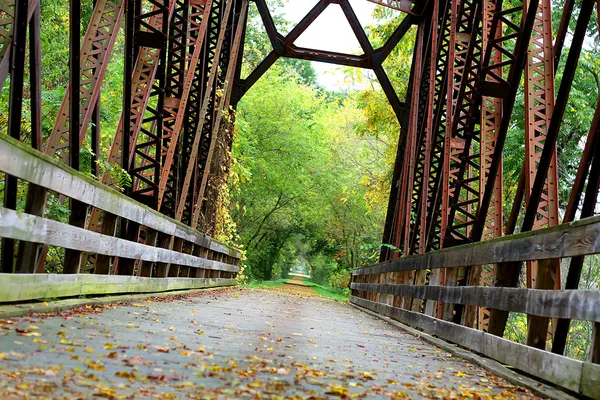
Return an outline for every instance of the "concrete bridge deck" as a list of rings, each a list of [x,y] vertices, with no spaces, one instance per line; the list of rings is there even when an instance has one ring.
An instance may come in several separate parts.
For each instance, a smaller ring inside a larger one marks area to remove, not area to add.
[[[460,359],[352,306],[312,296],[305,291],[297,294],[257,289],[229,289],[181,297],[173,297],[94,308],[90,306],[49,316],[17,318],[0,322],[0,397],[4,399],[38,398],[240,398],[536,398],[528,390],[516,387],[480,368]]]

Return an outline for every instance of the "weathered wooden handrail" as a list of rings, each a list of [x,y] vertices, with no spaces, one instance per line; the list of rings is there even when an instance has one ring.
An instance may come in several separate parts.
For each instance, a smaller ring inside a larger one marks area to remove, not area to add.
[[[435,284],[410,285],[409,271],[494,265],[497,271],[511,266],[506,263],[566,258],[596,254],[600,253],[600,217],[590,217],[571,223],[494,239],[396,259],[359,269],[353,272],[351,287],[352,291],[351,302],[372,311],[413,326],[512,366],[528,373],[585,396],[600,399],[600,365],[575,360],[537,348],[517,343],[465,326],[438,318],[444,314],[427,311],[427,315],[422,313],[424,299],[428,304],[472,306],[511,312],[524,313],[533,317],[570,319],[600,323],[600,291],[570,290],[542,290],[519,288],[472,286],[439,286]]]
[[[49,299],[65,297],[112,295],[134,293],[153,293],[178,290],[203,289],[214,287],[235,285],[236,280],[231,278],[152,278],[132,276],[81,274],[0,274],[0,281],[3,286],[9,287],[13,289],[0,291],[0,303],[20,302],[38,299]]]
[[[600,365],[579,361],[521,344],[471,328],[459,325],[426,315],[355,296],[351,296],[350,300],[354,304],[398,321],[421,329],[426,332],[459,345],[557,385],[583,395],[596,399],[600,399]]]
[[[504,263],[516,261],[531,261],[588,255],[600,253],[600,215],[544,229],[536,230],[465,245],[448,248],[423,254],[399,258],[356,270],[354,275],[363,275],[405,271],[462,267]]]
[[[146,245],[71,226],[67,224],[15,211],[0,207],[0,228],[2,232],[2,236],[18,240],[24,240],[88,252],[151,262],[170,263],[198,268],[234,272],[238,272],[240,267],[218,261],[198,257],[166,249]]]
[[[158,265],[174,265],[186,267],[196,271],[189,276],[174,276],[144,277],[94,275],[0,274],[0,284],[6,288],[9,284],[12,289],[0,297],[0,302],[21,301],[50,297],[65,297],[83,295],[157,291],[230,285],[235,284],[234,274],[238,272],[241,254],[237,249],[219,242],[130,198],[59,162],[5,135],[0,133],[0,171],[36,185],[149,228],[168,237],[176,238],[188,244],[188,253],[136,242],[88,230],[50,219],[0,207],[0,236],[11,239],[37,243],[101,255],[137,260]],[[189,250],[189,246],[195,246],[195,251]]]
[[[562,290],[558,291],[497,287],[462,287],[422,286],[391,284],[376,284],[351,282],[351,289],[366,292],[387,294],[395,296],[432,300],[453,304],[471,305],[508,311],[553,318],[560,318],[600,322],[600,291],[578,290]]]
[[[113,189],[98,182],[93,179],[42,153],[35,150],[4,134],[0,134],[0,171],[43,187],[116,215],[141,224],[158,231],[236,258],[240,258],[241,254],[238,250],[217,241],[203,234],[136,201]]]

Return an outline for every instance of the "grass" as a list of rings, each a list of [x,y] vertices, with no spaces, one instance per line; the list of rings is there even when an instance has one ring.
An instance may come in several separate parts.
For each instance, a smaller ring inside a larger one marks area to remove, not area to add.
[[[304,279],[303,283],[307,286],[312,288],[314,292],[322,297],[342,302],[346,302],[349,301],[349,289],[345,288],[333,288],[318,284]],[[254,281],[247,284],[244,286],[251,288],[272,288],[284,285],[290,279],[277,279],[279,280],[263,281]]]
[[[318,294],[323,297],[331,299],[342,302],[346,302],[349,301],[349,290],[345,288],[336,288],[325,286],[306,280],[305,279],[304,284],[310,287]]]
[[[284,284],[287,280],[281,279],[277,280],[265,281],[254,281],[250,282],[244,286],[246,286],[252,288],[270,288],[280,286]]]
[[[310,281],[304,277],[303,281],[304,285],[310,287],[318,294],[323,297],[331,299],[338,301],[345,302],[349,300],[349,290],[345,288],[335,288],[318,284]]]

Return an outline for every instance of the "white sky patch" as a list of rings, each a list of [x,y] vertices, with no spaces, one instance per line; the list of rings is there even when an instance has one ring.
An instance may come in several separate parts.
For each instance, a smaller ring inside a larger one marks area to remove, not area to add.
[[[350,54],[362,54],[362,50],[349,24],[345,18],[340,6],[336,4],[330,4],[302,35],[296,40],[295,44],[300,47],[331,51]],[[311,62],[317,73],[319,84],[329,90],[341,90],[350,88],[344,82],[344,76],[341,67],[331,64]],[[282,15],[287,20],[297,23],[309,12],[317,2],[313,0],[288,0],[283,8],[276,11],[276,15]],[[364,28],[374,23],[372,16],[373,10],[378,6],[365,0],[350,0],[351,6]],[[284,36],[286,32],[281,32]]]

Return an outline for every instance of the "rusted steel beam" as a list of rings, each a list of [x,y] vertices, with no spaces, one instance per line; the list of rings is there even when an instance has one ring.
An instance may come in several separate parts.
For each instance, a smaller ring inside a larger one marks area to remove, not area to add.
[[[554,104],[554,78],[552,52],[551,6],[549,0],[541,0],[538,6],[526,63],[524,80],[525,120],[525,196],[527,204],[545,139]],[[555,148],[551,161],[547,178],[542,191],[533,229],[558,225],[558,191],[557,156]],[[536,262],[527,264],[527,287],[536,288],[535,282],[537,269]],[[560,271],[558,271],[557,282],[560,286]]]
[[[179,172],[178,148],[180,148],[179,138],[184,125],[187,106],[196,72],[202,51],[210,19],[209,17],[212,5],[212,0],[208,0],[203,4],[199,2],[192,2],[192,9],[190,17],[191,28],[187,39],[188,55],[183,57],[188,59],[187,71],[182,65],[178,79],[174,83],[172,91],[166,93],[170,98],[165,105],[165,134],[163,138],[162,149],[163,163],[158,196],[158,209],[167,215],[174,216],[177,204],[179,184],[178,180]],[[174,163],[177,168],[172,168]]]
[[[2,89],[7,77],[8,77],[10,68],[10,56],[13,39],[14,9],[14,1],[2,1],[0,4],[0,12],[3,17],[0,21],[0,90]]]
[[[179,2],[164,0],[147,0],[146,6],[149,10],[142,7],[140,13],[135,17],[136,29],[134,36],[135,51],[141,50],[141,46],[147,51],[146,55],[154,61],[154,77],[146,88],[149,97],[143,113],[137,115],[136,125],[130,134],[129,160],[123,167],[131,175],[132,185],[129,195],[139,201],[156,209],[161,165],[161,140],[163,128],[163,113],[164,103],[166,63],[169,21],[174,22],[173,18],[179,14],[174,12]]]
[[[560,23],[556,36],[552,52],[554,60],[554,69],[555,73],[558,68],[565,40],[567,34],[575,0],[566,0],[564,5]]]
[[[450,22],[451,1],[436,1],[435,6],[438,10],[435,14],[438,19],[435,30],[437,41],[432,43],[432,73],[431,87],[433,91],[429,94],[432,95],[430,120],[427,127],[430,137],[430,156],[428,161],[429,167],[426,171],[426,176],[422,201],[421,222],[421,248],[426,251],[439,247],[440,229],[440,191],[444,164],[443,160],[445,136],[447,79],[448,79],[448,63],[450,39]],[[445,271],[437,269],[431,272],[429,278],[429,285],[440,285],[443,281]],[[427,301],[424,312],[429,316],[437,315],[439,302]]]
[[[82,79],[79,94],[81,100],[78,114],[80,115],[79,148],[81,148],[89,123],[94,113],[95,106],[99,100],[101,85],[116,38],[124,8],[123,0],[117,3],[109,0],[98,0],[95,7],[87,30],[81,46],[80,65],[80,71]],[[51,134],[46,144],[45,153],[52,156],[59,155],[64,162],[68,162],[66,150],[69,146],[69,117],[71,112],[70,91],[70,85],[68,85]],[[36,215],[43,215],[46,201],[46,190],[33,186],[28,189],[26,205],[26,212]],[[35,270],[42,273],[48,247],[44,245],[37,260],[37,266],[21,264],[19,268],[24,272],[31,272]],[[22,241],[19,246],[19,252],[25,254],[37,254],[40,245]]]
[[[0,91],[1,91],[11,70],[11,51],[13,44],[14,4],[15,6],[15,0],[5,0],[0,3],[0,14],[4,17],[0,19]],[[34,11],[39,5],[39,1],[35,0],[28,1],[27,16],[27,23],[31,23]]]
[[[254,2],[259,13],[267,34],[269,38],[274,49],[280,46],[282,36],[278,32],[275,23],[269,10],[265,0],[255,0]],[[315,8],[320,9],[323,5],[319,2],[313,9],[310,13],[314,13]]]
[[[413,25],[418,22],[418,18],[411,15],[406,15],[401,22],[396,28],[392,34],[381,48],[375,50],[373,56],[374,63],[379,64],[384,61],[403,38]]]
[[[32,148],[42,151],[42,128],[41,123],[42,119],[41,96],[41,54],[40,31],[40,15],[39,0],[33,14],[29,22],[29,28],[30,90],[31,126],[31,134]],[[20,273],[30,273],[34,271],[36,260],[38,255],[39,245],[29,242],[19,241],[17,260],[15,272]],[[30,211],[35,215],[41,215],[41,211],[33,209],[33,198],[27,195],[25,209]],[[31,183],[28,183],[28,191],[38,191],[42,189]]]
[[[82,143],[94,111],[94,107],[100,95],[100,89],[117,36],[124,10],[124,0],[113,1],[109,0],[98,0],[81,45],[80,65],[81,81],[80,91],[81,105],[79,109],[80,119],[80,144]],[[51,134],[46,144],[45,153],[52,156],[59,155],[65,163],[68,159],[67,150],[69,146],[68,136],[69,132],[69,118],[71,111],[70,88],[69,84],[62,102]]]
[[[421,64],[419,97],[417,119],[417,137],[414,172],[412,177],[413,183],[413,189],[411,193],[411,214],[415,216],[410,225],[407,240],[410,254],[418,253],[420,245],[421,239],[425,237],[420,235],[421,231],[421,208],[422,204],[421,197],[423,190],[423,186],[428,184],[424,180],[426,165],[431,157],[431,150],[426,148],[427,131],[426,131],[429,108],[429,96],[432,83],[430,79],[431,72],[430,68],[432,64],[432,56],[431,52],[432,42],[433,25],[437,25],[437,17],[432,17],[423,19],[426,25],[424,39],[422,47],[422,56],[423,60]],[[428,15],[433,12],[433,8],[426,11]]]
[[[23,95],[27,25],[27,16],[28,0],[16,0],[14,11],[14,22],[12,32],[12,40],[14,44],[12,51],[11,81],[9,99],[8,131],[8,135],[20,141]],[[2,238],[1,261],[0,268],[2,272],[12,273],[14,262],[14,239]],[[16,209],[17,203],[17,178],[7,174],[5,175],[4,198],[4,207],[12,210]]]
[[[554,102],[554,81],[552,45],[551,5],[550,0],[541,0],[538,6],[524,73],[525,120],[525,196],[527,204],[532,188],[532,184],[542,150],[552,113]],[[558,224],[558,186],[557,155],[555,147],[550,165],[547,178],[541,193],[541,197],[533,229],[537,229]],[[539,289],[560,289],[560,266],[559,259],[540,262],[527,262],[526,279],[527,287]],[[547,336],[551,339],[555,326],[548,330],[549,319],[537,317],[530,317],[528,321],[528,344],[544,350]],[[523,7],[527,6],[526,0]]]
[[[451,36],[451,22],[450,13],[452,9],[451,0],[442,3],[444,7],[440,7],[440,33],[437,46],[436,79],[434,84],[436,88],[434,113],[432,124],[433,144],[431,156],[431,163],[429,196],[427,200],[427,220],[425,244],[427,251],[440,248],[441,242],[441,206],[444,160],[446,125],[446,110],[447,102],[446,97],[448,84],[450,40]],[[439,271],[434,272],[430,279],[438,283]]]
[[[468,241],[471,225],[475,223],[475,208],[479,199],[479,155],[474,147],[475,143],[480,142],[481,131],[476,123],[481,102],[481,98],[478,88],[483,51],[482,44],[482,3],[477,1],[463,1],[457,10],[457,31],[455,37],[455,44],[452,89],[452,97],[456,99],[451,111],[450,133],[447,166],[448,193],[442,213],[443,218],[447,218],[443,232],[444,247],[450,246]]]
[[[408,177],[403,188],[405,194],[404,219],[403,248],[405,256],[412,253],[411,238],[411,224],[415,224],[410,215],[414,212],[415,198],[414,194],[419,192],[421,188],[420,185],[421,181],[415,179],[418,172],[422,167],[419,162],[419,156],[417,152],[420,148],[420,127],[424,121],[423,114],[424,103],[422,99],[426,99],[427,87],[423,87],[424,83],[428,83],[423,74],[423,66],[427,64],[427,59],[424,59],[423,51],[426,46],[428,24],[423,20],[419,25],[417,36],[417,42],[414,50],[416,54],[415,75],[415,83],[411,95],[410,115],[408,131],[406,167],[408,168],[406,176]],[[409,281],[413,278],[409,276]]]
[[[80,151],[83,140],[80,134],[80,103],[81,97],[80,88],[81,84],[80,51],[81,46],[80,41],[81,35],[80,31],[81,7],[80,0],[71,0],[69,11],[69,82],[70,84],[68,89],[70,100],[69,108],[68,125],[69,166],[79,172],[80,166]],[[87,204],[74,199],[70,199],[69,204],[70,211],[69,218],[69,224],[80,228],[84,226],[87,212]],[[66,249],[63,264],[63,273],[70,274],[74,274],[79,273],[81,256],[81,251],[70,249]]]
[[[535,218],[548,170],[550,166],[560,126],[572,84],[577,64],[588,24],[593,7],[593,0],[584,0],[582,5],[563,73],[551,120],[547,132],[546,141],[540,159],[529,202],[521,230],[523,232],[530,231],[533,227]],[[496,274],[496,286],[515,286],[518,282],[520,271],[520,263],[512,263],[503,268],[502,275]],[[506,312],[494,310],[491,315],[489,332],[498,335],[502,335],[505,327],[508,316]],[[531,1],[530,9],[535,2]],[[531,15],[528,11],[528,21]]]
[[[460,14],[464,7],[451,0],[450,7],[450,31],[448,65],[445,132],[444,139],[444,155],[443,178],[441,190],[442,195],[441,202],[441,214],[440,247],[448,247],[447,236],[450,209],[449,202],[452,195],[451,182],[457,171],[452,169],[453,158],[456,165],[458,153],[457,148],[460,143],[455,143],[453,138],[455,127],[455,111],[460,92],[460,86],[467,62],[467,57],[471,46],[467,43],[461,42],[461,39],[471,39],[470,35],[458,36],[461,23]],[[438,280],[440,286],[455,286],[458,276],[458,268],[452,268],[440,271]],[[437,309],[437,317],[447,320],[452,319],[453,304],[439,303]],[[476,16],[472,15],[465,15],[465,19]],[[463,30],[468,29],[468,25],[463,25]],[[467,11],[472,10],[467,6]]]
[[[482,81],[482,91],[485,96],[485,82],[493,79],[494,86],[504,88],[505,92],[502,113],[502,118],[496,138],[493,154],[489,165],[488,176],[478,212],[477,222],[474,226],[471,236],[472,241],[479,241],[483,234],[485,219],[482,215],[487,215],[494,192],[495,180],[499,173],[502,162],[502,154],[516,95],[524,65],[527,49],[533,26],[538,0],[531,0],[525,19],[521,18],[521,24],[517,25],[512,21],[515,16],[524,12],[522,7],[514,7],[503,9],[503,2],[497,2],[491,31],[497,32],[497,28],[502,26],[502,32],[500,37],[488,43],[488,48],[498,49],[503,55],[503,62],[497,65],[491,60],[486,60],[489,54],[490,59],[493,50],[486,50],[484,62]],[[493,70],[500,66],[504,67],[509,66],[509,72],[506,78],[497,75]],[[503,43],[510,43],[514,43],[512,53],[503,47]]]
[[[484,96],[482,100],[480,121],[481,131],[479,187],[481,197],[483,194],[489,169],[502,116],[502,108],[503,98]],[[485,219],[482,240],[487,240],[502,236],[502,167],[496,178],[493,196]],[[496,0],[483,0],[483,49],[487,52],[489,40],[500,37],[501,25],[496,29],[495,37],[489,37],[493,22],[493,14],[496,8]],[[472,327],[477,316],[479,330],[487,331],[489,316],[489,310],[482,307],[464,306],[462,316],[462,325]],[[494,270],[494,265],[487,265],[480,267],[470,268],[465,285],[470,286],[482,285],[487,286],[493,286]],[[489,57],[493,65],[499,65],[502,61],[502,55],[498,49],[488,48],[494,53]],[[501,68],[494,68],[494,75],[502,77],[503,74]]]
[[[410,96],[411,99],[409,123],[407,135],[407,143],[405,155],[405,172],[402,174],[407,177],[402,183],[403,185],[401,191],[404,205],[402,209],[404,213],[402,228],[403,232],[402,235],[403,239],[402,243],[403,254],[406,256],[410,254],[410,230],[413,194],[413,191],[418,135],[420,95],[422,79],[423,49],[425,37],[426,24],[423,21],[419,26],[416,40],[415,51],[416,55],[414,84]],[[411,278],[410,275],[405,278],[410,282]]]
[[[393,218],[393,225],[391,237],[391,244],[398,249],[392,258],[397,258],[402,256],[403,251],[402,246],[404,239],[403,235],[405,231],[404,227],[406,214],[405,208],[407,192],[406,188],[408,179],[409,160],[410,148],[411,144],[409,131],[410,121],[410,111],[405,124],[402,128],[400,133],[404,134],[405,138],[400,138],[399,141],[403,146],[402,168],[400,178],[398,182],[398,193]],[[414,91],[414,86],[419,84],[417,77],[418,52],[413,52],[410,77],[407,93],[407,97],[411,98]],[[418,39],[418,35],[415,41],[415,48],[417,47]],[[390,84],[390,89],[395,94]]]
[[[585,197],[579,218],[583,218],[588,217],[593,215],[599,190],[600,180],[600,98],[597,103],[595,112],[589,132],[575,180],[563,219],[563,223],[571,222],[575,219],[575,215],[580,202],[586,179],[589,176],[585,190]],[[566,319],[558,319],[556,326],[552,348],[552,353],[564,354],[568,334],[570,326],[570,320]],[[584,257],[572,257],[567,275],[565,285],[566,290],[578,289],[580,281]]]

